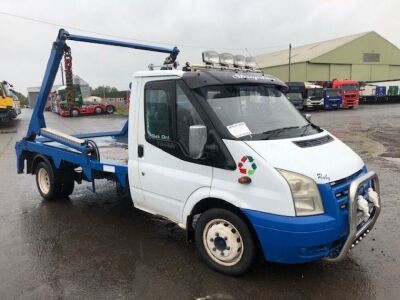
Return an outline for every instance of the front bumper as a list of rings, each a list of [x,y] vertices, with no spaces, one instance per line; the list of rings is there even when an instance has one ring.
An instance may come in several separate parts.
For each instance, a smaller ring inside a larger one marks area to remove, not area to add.
[[[304,106],[307,108],[322,108],[324,107],[324,103],[323,100],[319,101],[307,100],[306,102],[305,100]]]
[[[327,256],[339,247],[344,238],[341,234],[341,230],[336,225],[337,223],[335,219],[326,215],[307,217],[295,217],[279,216],[251,210],[242,210],[253,225],[263,251],[264,257],[267,261],[290,264],[301,263],[317,260]]]
[[[292,264],[297,263],[303,263],[324,258],[330,261],[339,261],[343,259],[351,247],[358,239],[371,230],[379,215],[380,209],[375,206],[372,210],[370,219],[357,227],[357,209],[356,198],[358,194],[365,194],[365,190],[360,188],[368,182],[379,194],[379,184],[376,173],[363,171],[356,179],[348,177],[351,183],[338,183],[339,188],[331,188],[330,184],[319,185],[320,192],[324,202],[325,213],[322,215],[299,217],[280,216],[247,209],[241,209],[252,224],[263,251],[264,257],[267,261]],[[340,185],[343,192],[339,195]]]

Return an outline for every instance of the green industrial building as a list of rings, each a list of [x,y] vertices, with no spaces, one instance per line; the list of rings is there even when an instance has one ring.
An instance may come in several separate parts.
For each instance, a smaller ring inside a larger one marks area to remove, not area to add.
[[[323,81],[335,79],[352,79],[360,81],[378,81],[400,79],[400,49],[396,46],[375,32],[371,31],[362,33],[292,48],[291,53],[290,76],[289,75],[289,49],[271,53],[263,54],[256,57],[257,64],[261,70],[268,74],[274,75],[284,81]]]

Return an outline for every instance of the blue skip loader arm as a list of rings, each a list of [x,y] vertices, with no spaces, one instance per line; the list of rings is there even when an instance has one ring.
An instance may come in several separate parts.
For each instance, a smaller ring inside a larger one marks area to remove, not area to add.
[[[161,47],[96,38],[69,34],[65,29],[60,29],[56,40],[53,44],[40,91],[38,97],[30,122],[26,136],[22,140],[17,142],[15,146],[17,157],[17,172],[22,173],[24,169],[24,160],[33,157],[29,154],[36,154],[51,158],[56,168],[59,168],[63,160],[76,165],[81,166],[86,180],[92,181],[94,191],[94,179],[101,171],[105,177],[104,164],[97,160],[92,158],[89,154],[91,148],[88,141],[84,138],[89,138],[105,136],[113,136],[126,137],[128,129],[128,120],[120,132],[101,132],[71,136],[46,127],[44,116],[44,111],[48,96],[53,85],[60,63],[65,51],[69,49],[66,42],[68,40],[128,48],[165,53],[169,54],[170,60],[175,61],[179,51],[177,47],[171,49]],[[125,187],[127,170],[125,165],[114,164],[107,167],[109,171],[110,167],[115,171],[115,175],[122,186]],[[73,151],[60,147],[56,147],[47,143],[53,141],[78,151]]]
[[[43,114],[47,100],[49,94],[53,85],[64,51],[67,47],[66,40],[106,45],[129,48],[150,51],[170,54],[170,56],[174,62],[180,51],[177,47],[171,48],[173,49],[134,43],[125,42],[85,36],[69,34],[66,30],[60,29],[56,40],[53,45],[39,94],[30,122],[25,140],[30,141],[35,140],[36,136],[40,134],[40,129],[46,127],[45,119]],[[126,130],[127,124],[125,125],[122,131]]]

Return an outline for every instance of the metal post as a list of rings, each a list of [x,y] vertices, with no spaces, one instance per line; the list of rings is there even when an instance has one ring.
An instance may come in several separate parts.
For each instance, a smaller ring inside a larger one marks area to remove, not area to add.
[[[288,66],[288,82],[290,82],[291,78],[291,52],[292,46],[290,42],[289,47],[289,54],[288,63],[289,61]]]

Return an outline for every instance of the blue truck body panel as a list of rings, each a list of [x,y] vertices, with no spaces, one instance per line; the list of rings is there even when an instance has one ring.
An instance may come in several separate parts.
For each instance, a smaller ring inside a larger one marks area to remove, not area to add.
[[[325,211],[324,214],[312,216],[297,216],[293,217],[276,215],[247,209],[241,209],[252,225],[260,242],[264,257],[268,261],[282,263],[303,263],[320,259],[327,256],[341,247],[349,233],[348,216],[348,190],[350,185],[353,180],[367,173],[367,169],[366,167],[352,175],[338,182],[333,185],[329,183],[318,185]],[[367,197],[368,184],[359,193]]]
[[[327,109],[331,109],[333,108],[337,109],[342,107],[342,96],[341,94],[335,95],[328,95],[327,90],[324,90],[323,97],[324,95],[324,108]]]

